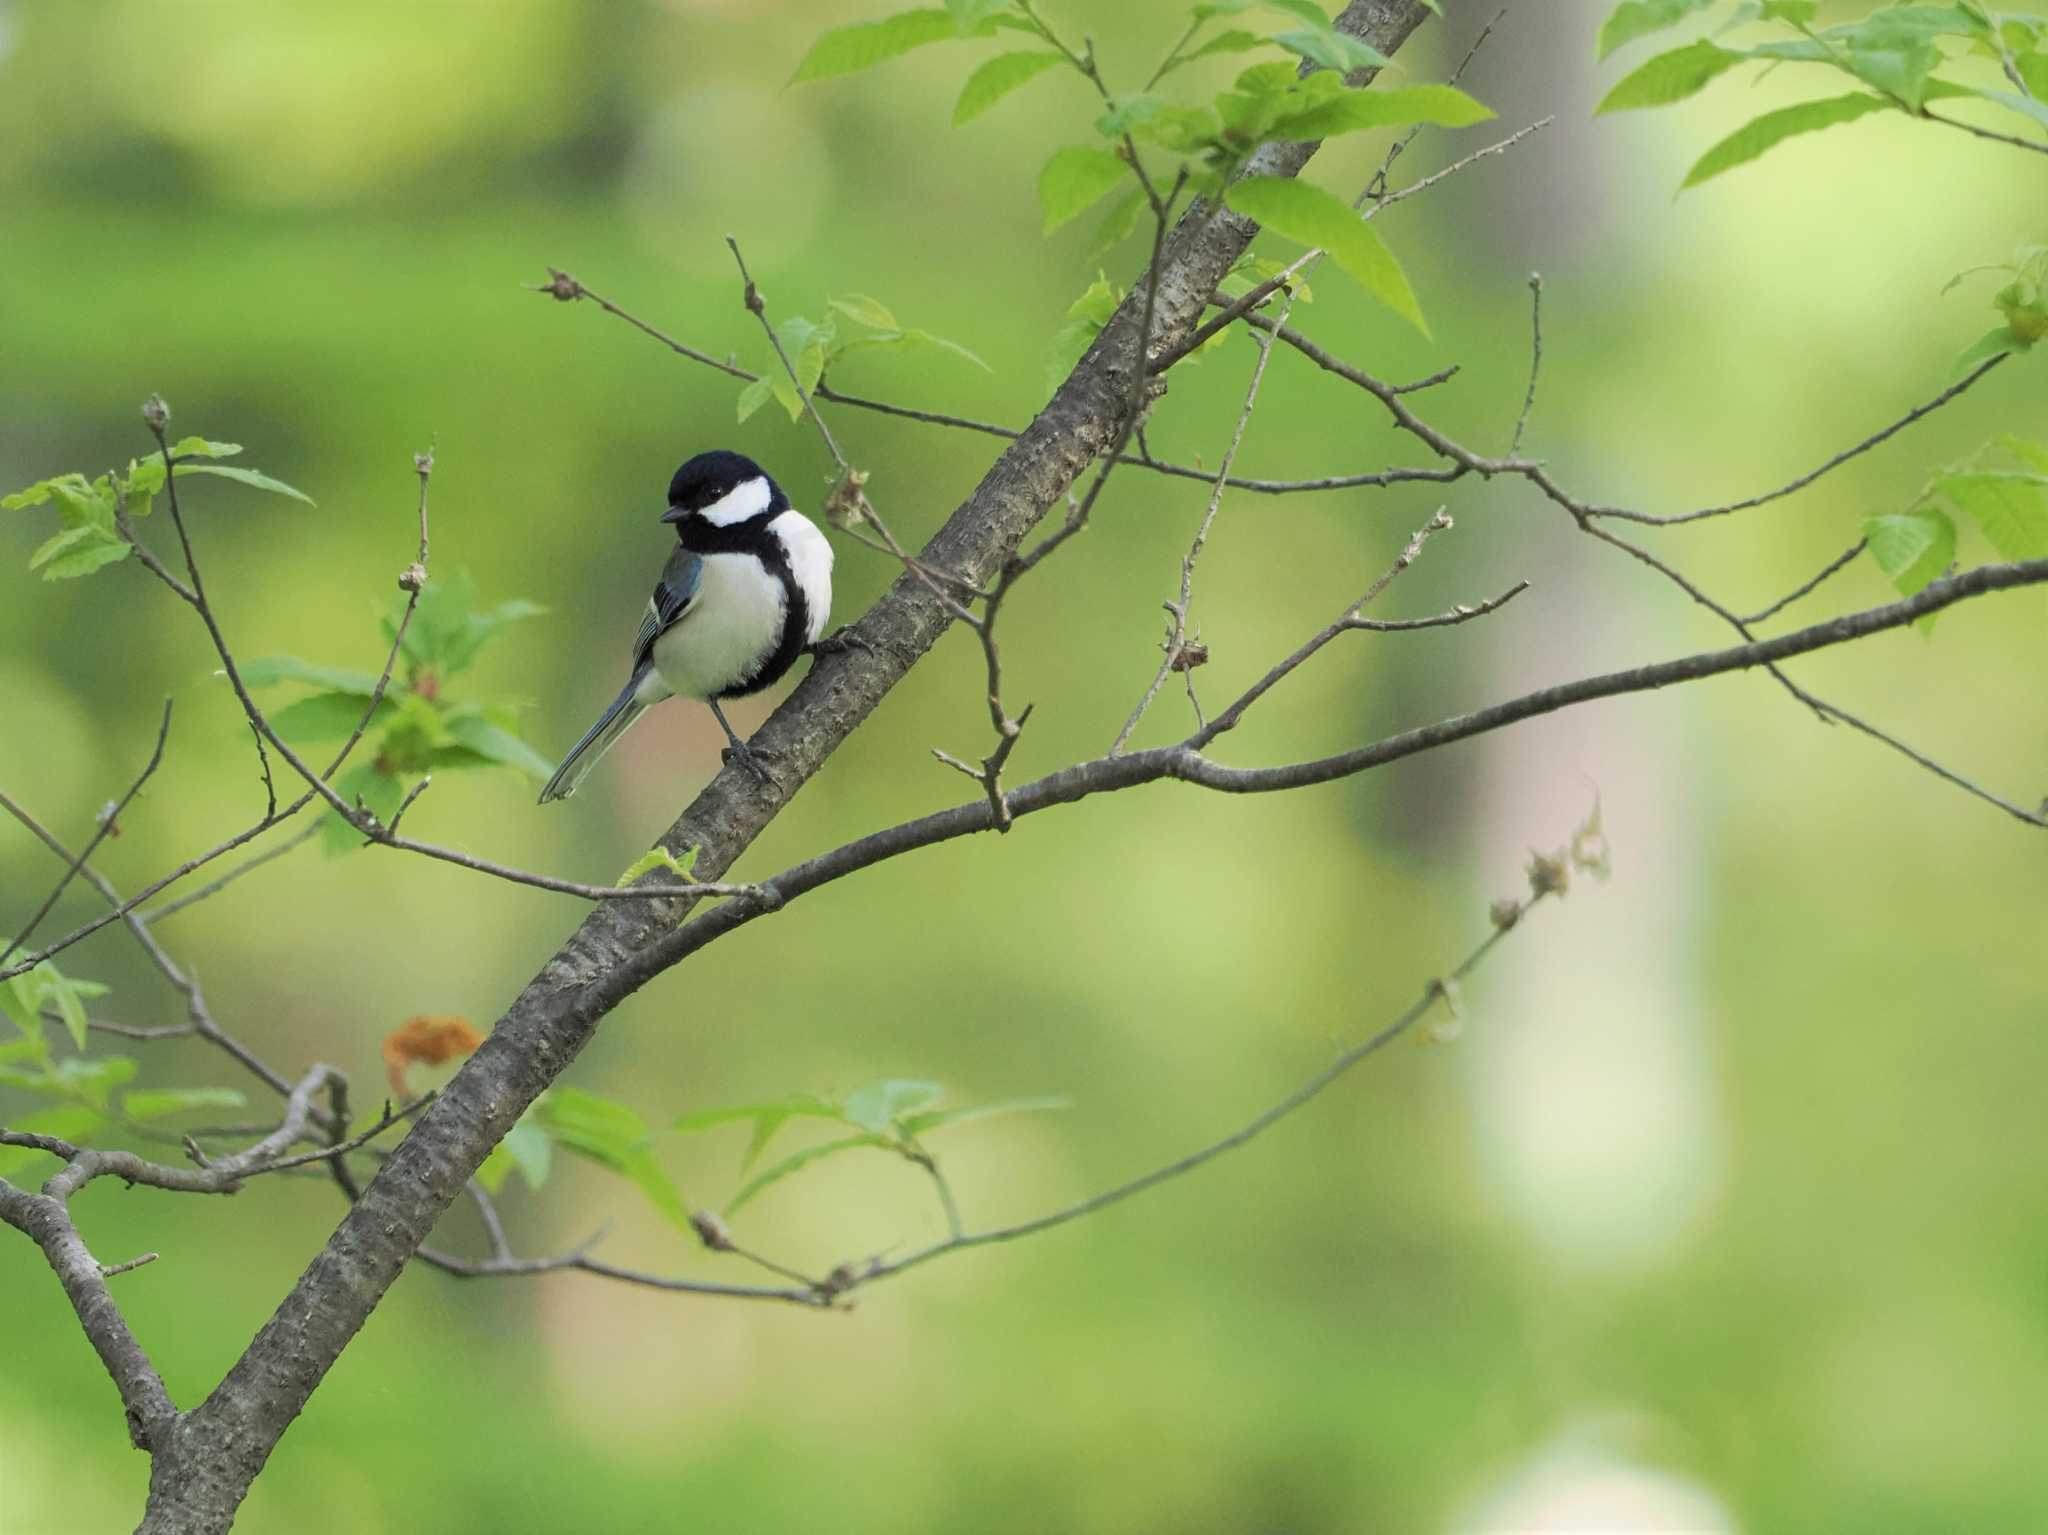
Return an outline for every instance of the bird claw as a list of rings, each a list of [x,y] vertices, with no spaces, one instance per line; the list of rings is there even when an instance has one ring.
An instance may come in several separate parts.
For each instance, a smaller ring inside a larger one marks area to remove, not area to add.
[[[736,762],[755,776],[757,780],[778,790],[782,789],[782,784],[754,751],[743,742],[735,739],[733,743],[721,751],[721,759],[724,764],[730,765]]]
[[[872,655],[877,653],[875,647],[855,632],[851,625],[846,625],[819,639],[810,648],[814,655],[841,654],[856,650]]]

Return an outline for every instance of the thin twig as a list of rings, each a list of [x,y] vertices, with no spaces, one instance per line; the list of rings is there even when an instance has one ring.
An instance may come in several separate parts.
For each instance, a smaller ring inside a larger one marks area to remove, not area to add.
[[[1524,401],[1514,431],[1509,452],[1511,457],[1519,456],[1526,429],[1534,407],[1543,353],[1541,317],[1541,304],[1543,285],[1541,273],[1532,273],[1528,282],[1532,297],[1532,345],[1530,373]]]

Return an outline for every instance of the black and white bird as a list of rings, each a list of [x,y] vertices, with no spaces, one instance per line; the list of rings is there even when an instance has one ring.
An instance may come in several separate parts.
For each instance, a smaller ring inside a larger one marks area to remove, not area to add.
[[[707,702],[730,743],[730,755],[760,771],[749,749],[728,724],[719,701],[758,693],[778,681],[823,634],[831,599],[832,548],[822,532],[793,506],[780,488],[752,459],[721,449],[697,455],[677,469],[661,521],[674,524],[679,542],[662,572],[633,646],[631,675],[617,698],[567,755],[540,794],[541,804],[570,796],[603,755],[649,706],[676,695]]]

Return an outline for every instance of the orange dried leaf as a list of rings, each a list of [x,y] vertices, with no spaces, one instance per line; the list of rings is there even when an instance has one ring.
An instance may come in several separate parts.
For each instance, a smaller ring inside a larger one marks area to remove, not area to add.
[[[482,1042],[483,1036],[467,1019],[457,1015],[423,1015],[411,1017],[385,1038],[382,1050],[393,1095],[401,1099],[409,1095],[405,1075],[413,1064],[437,1065],[469,1056]]]

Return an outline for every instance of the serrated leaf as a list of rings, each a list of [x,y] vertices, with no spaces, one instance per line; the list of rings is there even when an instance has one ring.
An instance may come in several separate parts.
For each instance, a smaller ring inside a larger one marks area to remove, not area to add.
[[[1045,215],[1044,232],[1048,234],[1070,221],[1122,182],[1128,170],[1124,162],[1109,150],[1076,145],[1056,151],[1042,168],[1038,183],[1039,196]]]
[[[840,1103],[841,1114],[847,1121],[865,1130],[878,1133],[886,1130],[898,1117],[936,1101],[943,1091],[937,1083],[913,1079],[884,1079],[864,1086],[847,1095]]]
[[[744,1185],[724,1209],[727,1215],[733,1214],[768,1188],[808,1166],[843,1151],[865,1147],[895,1150],[894,1144],[883,1136],[872,1134],[862,1134],[805,1148],[776,1163]]]
[[[700,851],[698,847],[689,847],[679,859],[667,849],[657,846],[645,853],[625,869],[615,882],[615,886],[622,888],[632,884],[657,867],[665,869],[680,882],[689,882]]]
[[[1971,518],[2002,557],[2010,562],[2048,558],[2048,479],[2040,475],[1974,472],[1943,475],[1934,487],[1957,511]]]
[[[1924,507],[1902,513],[1878,514],[1865,519],[1864,532],[1873,558],[1903,596],[1911,597],[1940,575],[1956,557],[1956,530],[1950,517],[1937,509]]]
[[[1808,102],[1765,113],[1715,144],[1694,164],[1681,185],[1688,188],[1757,158],[1791,137],[1821,130],[1887,109],[1890,104],[1880,97],[1862,92]]]
[[[1641,38],[1669,28],[1714,4],[1718,0],[1623,0],[1610,15],[1600,30],[1597,46],[1597,58],[1604,59],[1617,49]]]
[[[285,483],[256,470],[233,466],[209,464],[180,465],[181,475],[206,474],[230,479],[259,489],[291,497],[310,506],[317,505],[308,495]]]
[[[917,9],[872,22],[857,23],[828,30],[815,41],[791,77],[790,84],[857,73],[924,46],[964,35],[953,14],[943,9]],[[990,30],[988,22],[966,35]]]
[[[289,656],[266,656],[238,663],[238,670],[245,684],[254,689],[285,681],[302,682],[330,691],[347,693],[367,701],[376,691],[377,675],[365,671],[320,665]]]
[[[1230,207],[1283,237],[1326,250],[1338,266],[1372,295],[1428,335],[1428,328],[1404,271],[1372,226],[1332,193],[1289,177],[1251,177],[1231,186],[1226,199]]]
[[[47,581],[78,578],[125,558],[131,553],[131,547],[124,539],[87,529],[93,536],[51,560],[43,567],[42,578]]]
[[[935,1110],[903,1117],[899,1122],[904,1134],[918,1136],[940,1129],[987,1118],[1011,1114],[1065,1109],[1070,1106],[1068,1099],[1057,1096],[1038,1096],[999,1101],[983,1105],[946,1110]]]
[[[1741,62],[1744,56],[1703,40],[1653,57],[1617,83],[1595,109],[1597,115],[1615,111],[1640,109],[1671,104],[1696,94],[1721,73]]]
[[[201,1087],[182,1089],[153,1089],[128,1091],[122,1098],[121,1111],[130,1120],[146,1121],[198,1109],[231,1109],[243,1107],[247,1100],[241,1092],[225,1087]]]
[[[1066,62],[1063,56],[1055,52],[1037,51],[1017,51],[997,55],[987,60],[971,74],[963,87],[953,110],[952,125],[960,126],[985,113],[1002,99],[1048,70]]]

